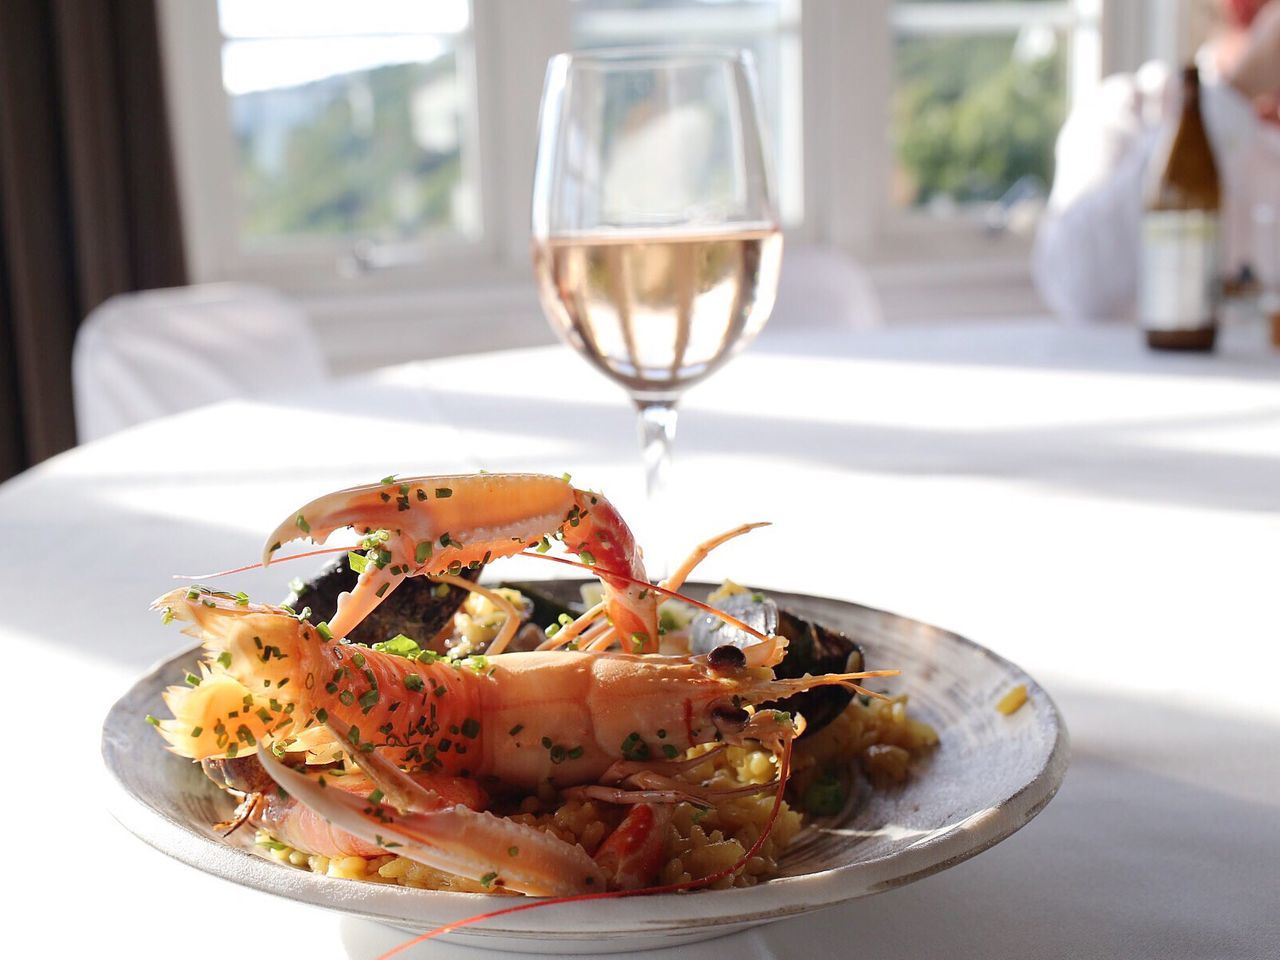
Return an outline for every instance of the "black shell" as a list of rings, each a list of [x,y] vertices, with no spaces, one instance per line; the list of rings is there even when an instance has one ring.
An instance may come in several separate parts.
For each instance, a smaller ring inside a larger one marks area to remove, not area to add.
[[[409,636],[424,647],[443,629],[466,598],[468,592],[463,588],[439,584],[422,577],[407,577],[354,629],[347,639],[366,645],[387,640],[399,634]],[[311,622],[331,620],[336,610],[338,595],[354,588],[358,575],[351,570],[344,556],[322,568],[285,602],[300,612],[304,606],[312,608]],[[473,581],[478,578],[482,568],[464,569],[459,576]]]
[[[761,593],[748,591],[731,595],[716,604],[718,608],[763,633],[775,633],[789,640],[785,659],[774,670],[778,678],[797,678],[809,674],[856,672],[864,669],[863,651],[858,644],[843,634],[802,618],[778,606],[772,599]],[[778,709],[802,714],[807,722],[805,735],[815,732],[828,724],[847,707],[854,694],[843,687],[832,685],[813,689],[786,699],[759,705],[763,708]],[[693,654],[706,654],[725,644],[745,648],[757,642],[757,638],[706,613],[692,623],[690,643]]]

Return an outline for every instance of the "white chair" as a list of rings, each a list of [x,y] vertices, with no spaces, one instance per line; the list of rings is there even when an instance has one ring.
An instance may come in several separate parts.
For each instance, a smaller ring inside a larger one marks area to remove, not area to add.
[[[828,246],[785,246],[776,304],[766,329],[775,333],[798,329],[853,330],[871,329],[884,325],[878,296],[866,271],[852,258]]]
[[[305,313],[295,302],[267,288],[239,284],[215,284],[146,291],[115,296],[93,310],[77,332],[72,359],[73,387],[78,436],[83,443],[150,419],[226,399],[268,393],[285,385],[297,385],[326,379],[328,369]]]

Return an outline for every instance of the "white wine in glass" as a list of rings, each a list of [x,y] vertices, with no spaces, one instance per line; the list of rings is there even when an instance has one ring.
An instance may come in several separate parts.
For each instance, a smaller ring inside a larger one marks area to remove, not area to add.
[[[536,244],[534,257],[547,313],[561,336],[640,401],[669,399],[718,367],[735,347],[750,340],[767,318],[777,281],[781,250],[781,233],[771,224],[760,224],[712,230],[615,231],[552,239]]]
[[[550,61],[543,98],[533,199],[533,258],[543,309],[560,337],[628,391],[639,412],[651,507],[662,493],[676,425],[676,403],[685,388],[712,373],[759,332],[772,310],[781,262],[782,239],[759,122],[753,70],[747,53],[713,50],[629,49],[588,54],[563,54]]]

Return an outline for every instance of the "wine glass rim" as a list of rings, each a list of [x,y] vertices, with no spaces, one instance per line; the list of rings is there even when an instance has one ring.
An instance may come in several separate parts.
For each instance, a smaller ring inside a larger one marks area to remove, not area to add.
[[[592,50],[563,52],[555,55],[551,60],[573,68],[612,69],[634,69],[658,67],[681,67],[732,64],[752,68],[754,59],[749,48],[705,45],[655,44],[617,47]]]

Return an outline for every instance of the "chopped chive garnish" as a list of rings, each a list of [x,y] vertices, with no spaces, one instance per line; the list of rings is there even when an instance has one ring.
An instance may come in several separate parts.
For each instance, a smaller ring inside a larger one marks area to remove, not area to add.
[[[443,487],[437,487],[434,492],[437,499],[443,499],[451,497],[453,492],[451,488]]]
[[[225,668],[229,668],[232,661],[232,657],[230,651],[224,651],[217,657],[217,663]]]
[[[621,752],[625,760],[645,760],[649,758],[649,748],[637,732],[632,732],[622,742]]]
[[[497,877],[497,872],[489,872],[479,879],[480,884],[486,888],[490,886]]]
[[[364,555],[354,552],[348,552],[348,563],[351,571],[361,575],[365,570],[368,564],[368,560]]]
[[[679,752],[676,747],[671,744],[663,744],[661,747],[664,756],[669,759],[673,759],[677,756]]]
[[[418,543],[415,550],[415,561],[420,565],[424,563],[431,557],[433,548],[432,541],[425,540]]]
[[[373,804],[379,804],[383,798],[384,795],[382,789],[375,788],[368,796],[368,801]]]
[[[310,533],[311,529],[303,514],[299,513],[296,518],[296,526],[305,533]]]
[[[514,857],[518,856],[519,852],[519,847],[514,845],[508,848],[508,852],[509,856]]]
[[[203,732],[203,727],[199,726],[196,726],[192,728],[190,735],[193,738],[197,738],[201,736]]]
[[[326,641],[332,640],[333,636],[332,631],[326,621],[321,621],[316,624],[316,629],[319,635]]]
[[[147,714],[145,717],[146,722],[154,726],[159,727],[161,722],[155,717],[153,715]]]
[[[479,733],[481,728],[479,723],[475,718],[467,717],[461,725],[461,733],[468,738],[475,738]]]
[[[510,729],[509,734],[510,736],[514,736],[518,734],[523,730],[524,726],[523,724],[516,724]]]

